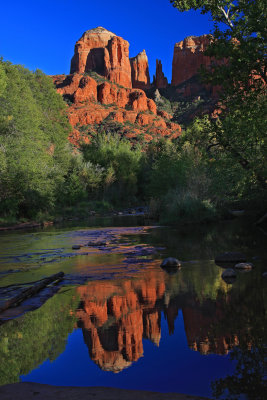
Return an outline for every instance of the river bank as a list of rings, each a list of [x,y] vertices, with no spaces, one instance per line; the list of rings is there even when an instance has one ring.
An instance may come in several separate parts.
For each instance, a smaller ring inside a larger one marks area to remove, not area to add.
[[[7,385],[0,387],[0,395],[2,400],[32,400],[30,399],[39,400],[58,400],[62,399],[67,400],[87,400],[91,399],[98,400],[147,400],[206,400],[206,397],[192,396],[184,394],[172,393],[162,393],[146,391],[127,390],[114,388],[100,387],[67,387],[46,385],[28,382],[20,383]]]

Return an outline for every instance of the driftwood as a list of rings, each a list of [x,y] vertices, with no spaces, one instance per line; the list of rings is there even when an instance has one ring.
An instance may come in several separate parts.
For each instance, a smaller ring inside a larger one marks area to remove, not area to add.
[[[256,225],[258,225],[262,223],[266,218],[267,220],[267,213],[259,219],[255,224]]]
[[[0,302],[0,313],[15,305],[20,303],[26,299],[27,298],[32,296],[37,293],[51,283],[62,279],[64,275],[63,271],[43,279],[36,282],[31,286],[26,288],[23,288],[20,293],[14,296],[9,299],[2,302]]]

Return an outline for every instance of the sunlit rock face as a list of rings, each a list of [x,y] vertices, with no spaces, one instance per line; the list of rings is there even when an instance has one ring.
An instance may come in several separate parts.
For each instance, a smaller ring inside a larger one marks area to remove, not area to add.
[[[97,28],[86,31],[76,43],[73,57],[71,61],[71,66],[70,73],[85,73],[90,71],[94,71],[110,80],[110,81],[129,88],[132,88],[131,75],[131,68],[129,58],[129,44],[127,41],[102,27]]]
[[[211,35],[204,35],[200,36],[190,36],[175,44],[172,65],[172,77],[171,86],[179,86],[176,91],[185,98],[198,96],[204,92],[212,98],[217,98],[220,91],[220,87],[203,84],[199,78],[199,73],[201,68],[210,69],[215,62],[214,59],[204,54],[208,47],[212,39]],[[220,63],[226,61],[221,59]]]
[[[102,27],[98,27],[85,32],[75,45],[74,55],[71,61],[70,75],[56,75],[52,77],[57,90],[68,103],[68,117],[73,130],[69,136],[69,141],[77,147],[83,142],[90,143],[90,134],[86,134],[83,126],[90,127],[85,129],[96,134],[99,126],[104,120],[110,123],[122,124],[121,134],[131,140],[138,140],[140,134],[146,143],[161,136],[176,139],[181,133],[181,125],[170,121],[171,116],[161,115],[158,111],[155,102],[147,96],[144,90],[150,88],[150,80],[147,55],[144,50],[129,61],[129,45],[127,41]],[[167,79],[162,76],[161,80]]]
[[[143,354],[143,338],[149,339],[157,345],[159,345],[161,334],[161,326],[160,311],[155,308],[156,302],[162,298],[165,290],[165,284],[155,274],[151,273],[141,280],[128,280],[119,283],[121,284],[111,283],[95,282],[86,286],[82,286],[77,289],[83,306],[77,313],[83,332],[85,342],[88,347],[90,356],[101,369],[108,371],[119,372],[139,359]]]
[[[132,84],[133,88],[143,89],[149,89],[150,87],[150,76],[149,72],[148,59],[145,50],[141,51],[136,57],[130,58],[131,68]]]
[[[154,101],[146,96],[146,93],[140,89],[131,89],[120,86],[107,80],[98,81],[87,75],[77,73],[69,75],[56,75],[52,77],[57,90],[65,99],[69,100],[68,115],[70,124],[74,127],[69,137],[70,142],[77,146],[82,141],[89,141],[89,137],[82,136],[75,126],[79,125],[80,127],[90,125],[95,129],[96,124],[101,124],[107,117],[111,121],[117,122],[123,124],[126,122],[136,125],[134,127],[125,125],[124,129],[126,137],[130,139],[134,138],[143,133],[147,142],[152,141],[154,136],[165,136],[171,138],[177,138],[181,133],[181,126],[170,121],[171,116],[158,112],[157,107]]]
[[[208,46],[210,42],[210,35],[203,35],[198,37],[194,36],[190,36],[179,42],[175,44],[173,57],[172,68],[172,85],[177,86],[182,83],[188,80],[198,73],[201,66],[209,67],[211,64],[211,58],[203,54]]]

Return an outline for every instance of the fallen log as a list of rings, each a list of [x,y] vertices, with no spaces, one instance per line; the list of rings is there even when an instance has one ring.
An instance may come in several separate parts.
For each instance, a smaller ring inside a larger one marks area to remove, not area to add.
[[[23,288],[20,293],[2,302],[0,302],[0,313],[15,305],[20,303],[26,299],[27,298],[32,296],[37,293],[51,283],[57,281],[61,280],[63,278],[64,274],[63,272],[58,272],[60,273],[55,274],[43,279],[36,282],[31,286],[26,288]]]

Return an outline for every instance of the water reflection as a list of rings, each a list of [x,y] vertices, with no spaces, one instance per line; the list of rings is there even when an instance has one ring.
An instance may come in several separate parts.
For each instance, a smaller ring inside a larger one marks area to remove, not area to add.
[[[88,348],[91,359],[96,362],[102,370],[119,372],[125,368],[130,366],[133,361],[137,361],[143,354],[143,339],[149,339],[158,346],[160,341],[161,333],[161,316],[160,311],[161,307],[158,303],[162,302],[165,291],[165,283],[163,279],[162,273],[149,272],[141,279],[125,280],[118,282],[93,282],[77,289],[83,306],[76,312],[79,319],[79,325],[83,331],[84,340]]]
[[[210,396],[209,386],[213,380],[214,395],[227,399],[240,398],[243,392],[250,399],[262,399],[266,382],[264,375],[264,353],[266,349],[266,311],[267,307],[266,284],[261,275],[261,268],[264,264],[259,262],[254,270],[244,274],[238,271],[238,277],[233,285],[227,285],[221,278],[222,269],[209,260],[217,253],[230,248],[228,240],[234,243],[233,249],[246,249],[250,243],[248,239],[242,238],[243,248],[238,235],[230,236],[214,230],[216,235],[206,235],[199,239],[199,234],[174,234],[172,230],[164,231],[156,228],[144,237],[133,236],[125,238],[130,244],[137,245],[144,242],[152,246],[166,246],[166,253],[161,254],[161,258],[170,254],[187,261],[194,259],[194,263],[186,262],[176,274],[170,275],[160,269],[159,255],[151,256],[151,262],[139,266],[138,271],[129,268],[128,274],[120,274],[118,279],[95,280],[76,288],[62,288],[60,292],[46,302],[41,308],[0,326],[0,384],[16,382],[22,374],[23,379],[50,384],[101,385],[189,393],[194,381],[195,394]],[[98,272],[113,267],[125,271],[122,255],[105,254],[95,258],[93,254],[86,262],[78,258],[69,262],[71,270],[83,271],[93,265]],[[78,349],[77,371],[72,367],[73,355]],[[72,339],[78,332],[80,342],[74,346]],[[251,256],[260,254],[259,247],[250,250]],[[70,355],[68,372],[62,368],[67,364],[64,358]],[[235,362],[231,362],[228,353],[232,356]],[[160,363],[156,366],[155,359],[160,359]],[[235,367],[235,372],[226,376]],[[187,379],[188,385],[182,386]]]
[[[76,314],[79,320],[78,326],[82,328],[84,340],[88,348],[91,359],[103,370],[108,371],[118,372],[130,366],[133,361],[137,361],[143,354],[143,339],[148,339],[159,347],[161,336],[161,315],[163,314],[167,322],[170,335],[174,334],[175,321],[179,312],[183,315],[184,328],[189,348],[204,355],[211,354],[225,355],[232,349],[239,344],[240,340],[246,338],[246,346],[249,350],[251,343],[251,331],[255,323],[255,313],[264,320],[265,316],[265,309],[263,293],[255,283],[254,276],[230,289],[222,280],[218,281],[216,274],[209,274],[211,280],[206,282],[206,287],[201,287],[200,293],[197,285],[192,287],[192,282],[198,282],[198,274],[200,277],[203,270],[198,266],[192,268],[188,271],[171,276],[160,270],[149,271],[134,279],[109,282],[92,282],[77,289],[81,300],[81,305]],[[221,273],[215,265],[212,269]],[[214,287],[218,288],[214,297]],[[189,276],[191,284],[187,285]],[[210,294],[207,287],[211,287]]]

